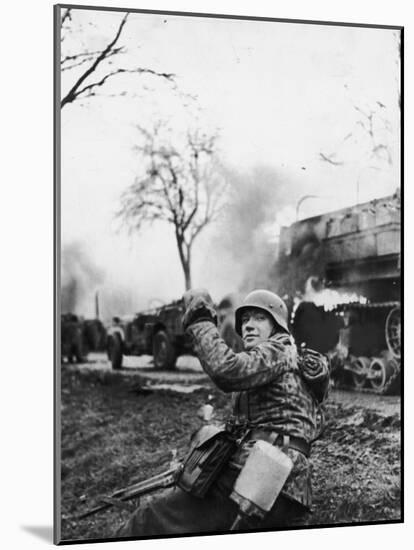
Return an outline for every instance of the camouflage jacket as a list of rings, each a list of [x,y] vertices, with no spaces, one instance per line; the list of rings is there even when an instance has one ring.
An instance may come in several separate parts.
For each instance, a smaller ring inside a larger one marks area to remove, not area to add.
[[[317,423],[318,403],[308,388],[299,371],[297,350],[290,336],[284,333],[278,333],[248,352],[234,353],[221,338],[215,325],[209,321],[201,321],[193,324],[187,329],[192,336],[194,348],[204,370],[221,390],[233,393],[234,406],[232,419],[233,423],[275,432],[303,439],[309,444],[317,435]],[[287,453],[295,464],[283,490],[284,494],[307,507],[311,505],[311,466],[308,458],[304,454],[289,448]],[[254,442],[247,438],[232,458],[231,464],[239,469],[243,465]]]

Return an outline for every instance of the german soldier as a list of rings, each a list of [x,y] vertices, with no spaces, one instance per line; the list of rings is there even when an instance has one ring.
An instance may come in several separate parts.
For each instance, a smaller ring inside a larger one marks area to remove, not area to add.
[[[227,421],[225,432],[238,443],[202,499],[190,490],[183,490],[181,483],[138,509],[126,524],[117,531],[116,536],[147,536],[228,531],[238,515],[238,506],[230,497],[235,483],[256,441],[264,441],[281,448],[292,461],[293,468],[274,505],[260,523],[249,521],[242,526],[247,529],[274,528],[303,524],[311,506],[311,484],[310,445],[317,435],[319,402],[325,398],[329,381],[328,361],[321,355],[313,351],[305,356],[299,356],[288,326],[287,306],[279,296],[266,290],[256,290],[247,295],[242,305],[235,310],[235,328],[243,340],[245,350],[235,354],[220,337],[216,324],[216,312],[207,290],[189,290],[184,296],[186,310],[183,316],[183,325],[192,337],[194,350],[204,370],[222,391],[233,394],[233,414]]]

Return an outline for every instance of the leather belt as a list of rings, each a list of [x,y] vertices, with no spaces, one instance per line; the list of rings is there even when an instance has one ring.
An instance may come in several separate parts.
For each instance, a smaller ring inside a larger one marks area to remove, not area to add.
[[[274,445],[282,447],[287,447],[299,451],[307,457],[310,455],[310,450],[311,446],[304,439],[283,434],[274,431],[264,430],[259,429],[255,430],[254,429],[249,433],[248,439],[259,440],[263,440],[268,442]]]

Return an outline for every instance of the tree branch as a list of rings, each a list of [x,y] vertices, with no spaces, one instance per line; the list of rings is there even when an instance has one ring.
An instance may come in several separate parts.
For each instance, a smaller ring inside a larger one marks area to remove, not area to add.
[[[344,163],[340,161],[336,161],[332,159],[332,156],[334,155],[329,156],[324,154],[325,153],[320,152],[319,154],[322,160],[331,164],[335,166],[339,166],[344,164]]]
[[[88,62],[93,60],[96,55],[99,54],[99,50],[94,52],[84,52],[72,55],[67,56],[61,60],[61,72],[72,69],[80,66]],[[125,47],[124,46],[114,49],[108,54],[106,60],[113,56],[125,52]],[[74,61],[74,63],[70,65],[67,64],[72,61]]]
[[[61,106],[62,107],[66,104],[71,102],[80,95],[77,91],[83,83],[97,68],[104,59],[106,59],[109,53],[115,45],[119,38],[128,17],[129,13],[127,12],[121,21],[115,36],[111,42],[106,46],[98,56],[89,68],[80,77],[75,83],[71,89],[66,96],[62,99]]]
[[[69,8],[67,9],[66,9],[64,13],[61,22],[62,27],[63,25],[67,19],[71,20],[71,9]]]

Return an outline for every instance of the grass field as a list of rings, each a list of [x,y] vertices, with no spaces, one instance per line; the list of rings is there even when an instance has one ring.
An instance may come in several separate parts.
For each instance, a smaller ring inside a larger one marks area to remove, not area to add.
[[[77,370],[62,366],[62,459],[61,463],[62,523],[62,540],[99,539],[110,537],[114,530],[131,512],[127,509],[113,508],[82,520],[75,520],[74,516],[95,504],[100,497],[145,478],[168,469],[172,449],[177,448],[179,457],[184,454],[190,434],[201,424],[196,412],[211,394],[218,419],[230,412],[229,396],[217,390],[209,383],[193,393],[182,394],[167,390],[148,392],[140,390],[140,377],[125,377],[121,373]],[[400,469],[400,414],[376,411],[357,404],[329,400],[326,412],[327,423],[323,437],[313,445],[313,470],[314,504],[309,523],[313,525],[326,525],[363,522],[397,521],[401,518]]]

